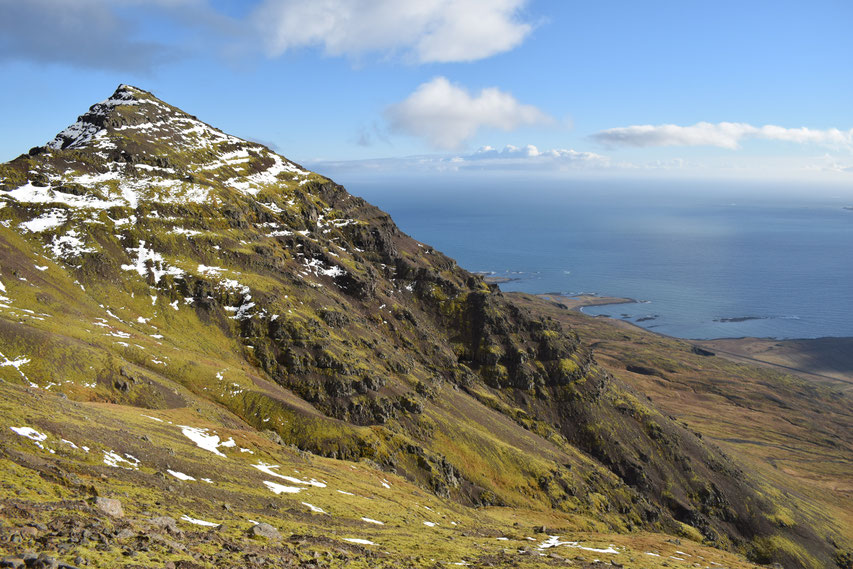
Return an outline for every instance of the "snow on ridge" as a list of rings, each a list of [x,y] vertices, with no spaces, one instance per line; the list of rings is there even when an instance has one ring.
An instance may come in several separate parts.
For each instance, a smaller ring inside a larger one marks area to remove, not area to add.
[[[47,435],[29,427],[23,426],[25,427],[10,427],[11,430],[17,434],[32,440],[37,447],[43,450],[48,450],[52,453],[55,452],[51,449],[45,449],[42,443],[47,439]]]
[[[233,166],[245,163],[251,161],[251,155],[246,147],[243,147],[237,150],[220,155],[218,160],[208,162],[200,166],[200,170],[213,170],[227,166]]]
[[[108,199],[100,199],[92,195],[78,195],[57,191],[53,187],[35,185],[31,182],[2,194],[2,198],[11,199],[21,203],[54,203],[82,209],[107,209],[115,207],[127,207],[136,208],[143,195],[149,201],[163,203],[203,203],[208,199],[210,190],[202,185],[169,178],[158,178],[146,176],[139,179],[132,179],[125,177],[117,170],[121,165],[111,164],[109,171],[96,174],[83,174],[76,176],[64,175],[54,180],[55,183],[71,182],[89,188],[110,182],[115,182],[115,191],[110,187],[106,187]]]
[[[66,220],[65,210],[53,209],[31,220],[20,224],[19,228],[29,232],[41,232],[61,226]]]
[[[203,122],[188,116],[180,116],[172,119],[173,123],[178,124],[182,123],[189,126],[178,132],[184,142],[182,146],[192,148],[212,148],[215,144],[222,143],[227,143],[247,145],[251,143],[247,141],[223,132]]]
[[[145,103],[154,103],[154,101],[136,99],[134,92],[143,93],[139,90],[123,85],[109,98],[92,106],[87,113],[82,116],[73,124],[62,131],[51,141],[46,144],[49,149],[58,150],[65,148],[79,148],[85,145],[100,132],[106,130],[91,120],[96,116],[104,116],[118,106],[124,106],[139,105]]]
[[[160,279],[167,274],[177,278],[182,277],[185,273],[182,269],[166,264],[161,254],[149,249],[145,248],[146,241],[140,239],[139,246],[135,249],[130,249],[130,251],[135,251],[137,256],[136,261],[132,264],[122,264],[121,269],[128,271],[136,271],[141,277],[146,277],[149,271],[153,275],[155,284],[159,283]],[[150,269],[146,263],[151,260],[151,265]]]
[[[80,235],[75,229],[71,229],[66,234],[61,236],[57,235],[53,237],[52,243],[49,246],[51,252],[55,258],[63,259],[67,259],[79,256],[85,253],[92,253],[97,251],[94,248],[86,247]]]
[[[239,292],[245,296],[243,297],[250,295],[251,291],[251,290],[248,286],[244,285],[233,279],[222,279],[219,284],[223,288]],[[244,300],[249,300],[251,296],[249,298]]]
[[[225,307],[226,310],[236,311],[236,315],[230,317],[231,319],[240,320],[245,320],[250,318],[254,315],[249,314],[249,312],[256,304],[253,302],[245,302],[238,307]]]
[[[33,388],[38,388],[38,385],[31,381],[27,376],[20,368],[21,366],[30,362],[30,358],[25,356],[18,356],[15,360],[11,360],[0,351],[0,357],[4,361],[0,362],[0,367],[10,366],[15,368],[24,380]],[[0,295],[0,300],[9,301],[6,297]],[[5,288],[0,282],[0,287],[5,292]]]
[[[81,196],[54,191],[49,187],[33,185],[32,181],[24,185],[7,192],[3,193],[2,197],[6,197],[14,200],[20,203],[60,203],[76,208],[105,209],[125,205],[121,201],[115,200],[108,201],[99,199],[93,196]]]
[[[339,266],[333,265],[326,269],[323,261],[319,259],[309,259],[303,264],[317,276],[321,275],[328,276],[333,278],[345,275],[346,271]]]
[[[246,176],[231,178],[226,181],[225,184],[243,193],[255,196],[259,191],[261,186],[275,184],[280,182],[278,176],[285,172],[297,173],[306,176],[310,175],[310,172],[300,169],[277,154],[273,153],[267,154],[273,158],[274,164],[264,171]]]
[[[63,148],[77,148],[91,141],[95,134],[104,129],[90,122],[83,120],[79,120],[56,135],[54,139],[45,145],[54,150],[59,150]]]

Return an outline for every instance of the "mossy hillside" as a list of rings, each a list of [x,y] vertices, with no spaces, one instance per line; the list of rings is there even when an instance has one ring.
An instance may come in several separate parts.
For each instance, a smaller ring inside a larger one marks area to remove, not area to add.
[[[255,383],[244,376],[245,360],[223,360],[221,356],[241,352],[241,346],[220,327],[202,323],[195,310],[180,303],[176,310],[161,293],[153,303],[146,290],[131,290],[132,297],[123,296],[121,304],[110,301],[111,287],[92,282],[87,288],[89,294],[105,301],[104,305],[114,316],[99,320],[92,314],[92,323],[110,321],[108,327],[92,327],[91,334],[80,334],[88,344],[100,343],[104,351],[96,358],[87,352],[82,352],[89,366],[78,371],[84,376],[89,372],[97,378],[95,389],[69,391],[68,396],[120,402],[137,401],[145,407],[161,407],[180,404],[189,397],[182,389],[178,394],[169,385],[173,382],[194,393],[226,405],[259,429],[273,428],[288,442],[331,456],[356,458],[365,457],[390,466],[407,465],[415,478],[421,468],[427,471],[423,481],[428,488],[447,486],[441,479],[442,469],[432,465],[442,463],[441,455],[420,452],[401,452],[395,449],[418,449],[423,443],[401,435],[388,439],[366,430],[359,431],[348,424],[318,415],[308,417],[281,404],[283,399],[254,392]],[[34,344],[56,346],[70,341],[74,352],[74,344],[57,330],[42,335]],[[28,374],[38,381],[44,377],[69,374],[63,366],[46,370],[35,367]],[[59,362],[58,358],[45,353],[40,362]],[[498,474],[503,468],[497,454],[492,461]],[[482,489],[469,494],[471,500],[477,501]],[[511,462],[521,464],[525,459],[520,453]],[[142,325],[133,320],[138,314],[147,321]],[[110,335],[126,330],[127,338]],[[98,306],[94,313],[103,313],[105,309]],[[163,338],[151,338],[153,331]],[[31,353],[22,347],[17,353]],[[520,502],[517,498],[509,496],[511,502]],[[508,492],[498,489],[501,495],[506,496]],[[216,379],[221,371],[224,379]]]
[[[739,460],[744,483],[754,487],[756,494],[732,505],[745,505],[751,515],[761,515],[753,523],[767,538],[754,549],[749,538],[739,547],[756,558],[773,556],[784,565],[831,566],[851,549],[846,529],[851,527],[849,497],[843,489],[849,486],[850,459],[849,424],[849,396],[832,384],[809,381],[768,368],[735,363],[696,348],[692,343],[658,336],[638,328],[602,319],[590,318],[527,295],[513,295],[524,305],[535,303],[541,310],[571,325],[585,341],[596,345],[596,359],[609,371],[648,395],[664,413],[678,416],[682,425],[712,444],[724,447],[727,454]],[[778,546],[785,541],[802,544],[805,535],[811,559],[791,553],[796,548]],[[614,407],[636,415],[637,402],[628,401],[624,392]],[[639,402],[649,401],[644,395]]]
[[[177,363],[168,368],[173,371],[167,372],[186,384],[193,386],[197,390],[206,388],[200,388],[194,379],[197,375],[192,372],[191,368],[196,366],[194,362],[183,364]],[[178,337],[189,337],[196,338],[200,336],[192,330],[186,330],[181,326],[177,320],[177,316],[170,311],[166,309],[164,317],[167,321],[168,328],[173,331],[178,333]],[[316,433],[323,432],[314,424],[304,432]],[[139,351],[124,349],[131,354],[124,354],[128,357],[139,356]],[[499,465],[503,463],[494,456],[493,459],[494,464]],[[259,417],[264,413],[258,413],[257,408],[253,408],[254,415]],[[341,438],[338,430],[333,438],[343,439]],[[376,456],[378,453],[371,451],[370,456]],[[196,348],[204,349],[203,343]],[[214,345],[211,349],[215,350],[218,348]],[[209,376],[213,375],[212,370],[210,370]],[[315,437],[313,438],[322,439],[322,437]],[[180,313],[180,309],[174,312]],[[278,422],[283,422],[280,418]],[[318,450],[324,450],[320,447]],[[340,442],[338,447],[340,450]]]
[[[602,525],[593,518],[566,516],[554,510],[533,511],[522,508],[489,508],[474,510],[440,498],[369,464],[321,458],[274,444],[245,425],[217,426],[194,410],[184,408],[149,412],[134,407],[69,401],[52,394],[1,383],[0,390],[3,419],[16,427],[26,424],[47,435],[42,448],[6,428],[0,433],[2,485],[15,499],[5,502],[8,514],[0,530],[4,534],[27,523],[45,523],[38,547],[50,549],[61,542],[60,533],[75,525],[115,537],[100,545],[96,539],[66,549],[60,557],[82,555],[97,565],[193,560],[204,567],[237,562],[247,553],[265,548],[265,555],[288,556],[305,562],[320,557],[329,567],[358,566],[433,566],[435,562],[494,562],[494,557],[519,567],[549,566],[553,560],[518,554],[548,538],[535,528],[543,525],[556,535],[572,531],[572,539],[587,548],[617,547],[614,561],[636,560],[635,567],[655,567],[643,559],[646,551],[675,555],[676,549],[733,567],[753,567],[724,553],[687,542],[677,547],[666,543],[662,536],[643,534],[636,536],[601,534]],[[322,480],[327,486],[323,489],[305,485],[299,494],[274,496],[262,483],[266,478],[283,482],[250,466],[259,463],[280,465],[274,471],[304,480]],[[199,448],[181,434],[179,425],[211,426],[222,439],[233,438],[237,446],[223,449],[225,458]],[[145,551],[137,551],[131,561],[125,556],[139,546],[141,536],[151,536],[149,519],[161,515],[177,518],[181,533],[150,541]],[[254,541],[244,535],[252,520],[270,523],[292,539],[281,545]],[[91,508],[94,494],[121,499],[126,515],[121,520],[106,517]],[[140,460],[138,469],[109,467],[103,463],[104,450]],[[559,551],[576,558],[582,567],[603,554],[572,548]],[[222,529],[201,528],[180,520],[182,515],[224,524]],[[352,537],[372,540],[377,546],[358,546],[343,540]],[[181,481],[168,474],[169,469],[196,477],[195,481]],[[313,513],[303,502],[322,508],[327,514]],[[384,525],[366,522],[362,518],[384,521]]]
[[[214,425],[233,421],[275,433],[284,443],[330,457],[370,461],[435,493],[467,505],[510,504],[515,508],[561,509],[621,531],[637,527],[680,530],[678,519],[701,526],[709,541],[725,547],[749,528],[726,521],[724,509],[700,507],[707,477],[737,499],[740,481],[731,467],[712,474],[709,465],[727,463],[650,405],[634,403],[627,415],[614,408],[624,404],[626,388],[599,367],[574,333],[557,321],[521,308],[441,254],[401,233],[387,215],[332,183],[254,144],[220,134],[182,113],[165,122],[169,107],[154,103],[117,105],[121,113],[102,122],[104,134],[91,140],[49,145],[7,165],[5,180],[36,180],[48,190],[28,190],[64,215],[64,223],[24,232],[20,225],[47,215],[46,203],[4,198],[0,276],[15,304],[34,312],[43,291],[64,291],[68,302],[51,304],[45,320],[34,320],[17,308],[3,313],[15,338],[7,358],[39,358],[19,367],[43,387],[66,371],[86,384],[96,377],[95,387],[50,387],[74,399],[161,409],[194,408]],[[111,202],[102,209],[79,204],[80,197]],[[69,241],[73,231],[80,245],[55,252],[54,244]],[[27,382],[9,366],[3,375],[21,386]],[[118,98],[148,97],[120,88]],[[636,472],[654,472],[645,485]],[[46,271],[37,268],[47,254],[51,263]],[[45,359],[69,351],[65,361]]]

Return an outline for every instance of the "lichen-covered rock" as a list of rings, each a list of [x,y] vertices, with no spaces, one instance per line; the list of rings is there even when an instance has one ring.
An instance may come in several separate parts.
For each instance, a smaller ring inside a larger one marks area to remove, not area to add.
[[[272,526],[266,523],[259,523],[250,528],[249,532],[252,537],[264,538],[273,541],[280,541],[282,537],[279,531]]]
[[[104,514],[112,517],[119,518],[124,517],[124,510],[121,501],[116,499],[97,496],[94,501],[95,508]]]

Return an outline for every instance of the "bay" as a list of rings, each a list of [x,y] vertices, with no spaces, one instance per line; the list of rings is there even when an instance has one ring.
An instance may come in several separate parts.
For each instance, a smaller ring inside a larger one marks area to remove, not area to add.
[[[500,284],[501,290],[572,295],[582,293],[635,298],[637,303],[585,308],[585,312],[621,318],[668,335],[699,339],[748,336],[780,338],[853,337],[853,214],[842,192],[825,188],[760,186],[722,182],[544,181],[440,178],[431,180],[357,180],[346,183],[350,190],[390,213],[401,230],[455,258],[463,268],[511,280]]]

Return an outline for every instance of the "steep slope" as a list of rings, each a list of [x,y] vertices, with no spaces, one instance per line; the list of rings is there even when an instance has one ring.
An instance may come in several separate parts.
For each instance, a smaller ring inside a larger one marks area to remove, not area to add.
[[[122,85],[109,99],[93,107],[47,145],[0,166],[0,326],[3,342],[0,378],[28,393],[57,392],[75,402],[96,402],[173,413],[173,423],[188,408],[212,426],[252,428],[285,445],[335,460],[363,461],[463,506],[501,506],[568,513],[578,526],[622,532],[639,529],[665,531],[748,554],[760,538],[779,533],[816,551],[809,560],[782,551],[772,558],[796,567],[829,560],[833,549],[807,528],[777,528],[768,520],[775,510],[747,474],[717,449],[656,410],[649,401],[603,371],[569,328],[517,305],[442,254],[400,232],[387,215],[328,180],[258,145],[223,133],[139,89]],[[9,461],[26,469],[22,454],[9,454]],[[53,399],[32,395],[33,405],[53,404]],[[151,456],[160,473],[164,457]]]

